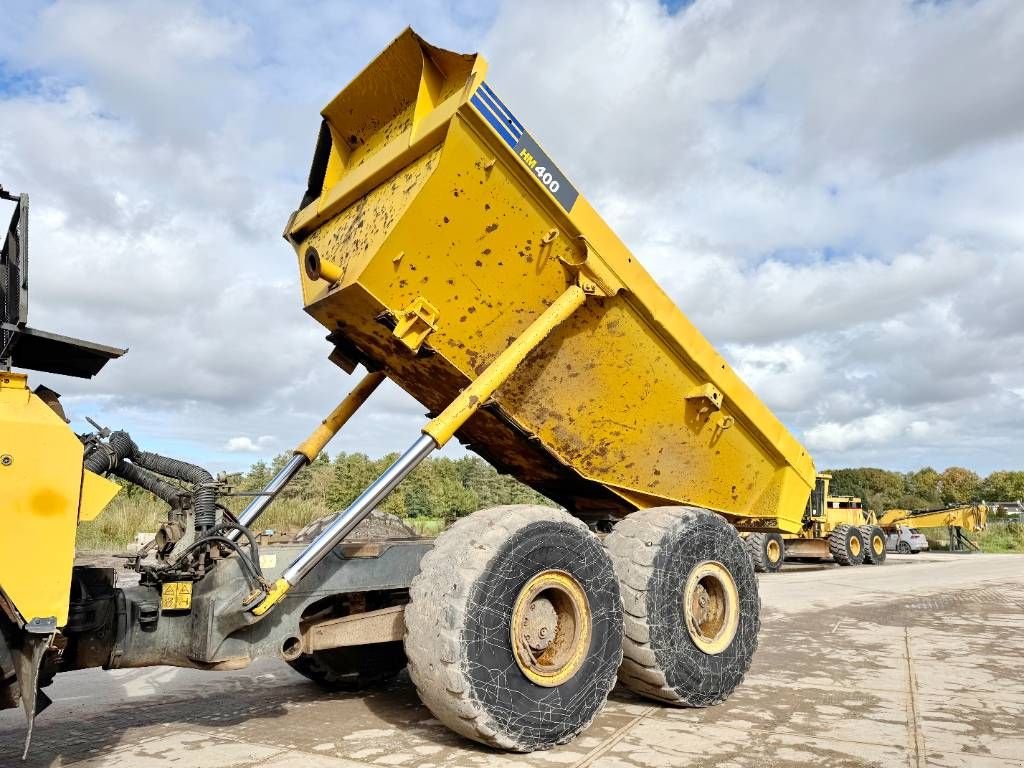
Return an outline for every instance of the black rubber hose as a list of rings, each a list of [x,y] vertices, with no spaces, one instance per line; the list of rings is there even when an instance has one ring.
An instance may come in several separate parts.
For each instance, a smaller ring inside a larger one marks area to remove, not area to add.
[[[106,474],[111,470],[113,461],[115,457],[109,447],[104,444],[96,444],[88,450],[84,460],[84,464],[85,468],[94,473],[102,475]]]
[[[214,543],[222,544],[234,550],[238,555],[243,572],[248,576],[247,580],[252,584],[263,589],[268,589],[270,585],[263,576],[258,564],[246,557],[240,545],[231,539],[226,537],[215,535],[210,535],[194,542],[185,548],[173,563],[167,566],[166,570],[175,570],[181,562],[190,556],[196,550]]]
[[[133,456],[133,461],[140,466],[158,473],[190,483],[193,487],[193,506],[196,528],[206,530],[216,524],[216,490],[213,483],[214,478],[211,473],[199,466],[150,452],[140,451]]]
[[[196,529],[202,532],[216,525],[216,490],[212,474],[203,468],[193,464],[146,451],[140,451],[127,432],[117,431],[110,434],[109,442],[113,450],[119,454],[122,450],[127,451],[125,457],[130,459],[139,466],[165,476],[181,480],[192,485],[193,505]]]
[[[127,461],[122,461],[112,469],[112,473],[150,492],[170,505],[173,509],[180,509],[182,505],[182,497],[188,494],[184,490],[166,482],[155,474]]]
[[[122,461],[136,451],[137,447],[127,434],[123,432],[116,432],[111,434],[108,443],[95,443],[89,450],[84,460],[85,468],[95,473],[105,475],[110,472]]]

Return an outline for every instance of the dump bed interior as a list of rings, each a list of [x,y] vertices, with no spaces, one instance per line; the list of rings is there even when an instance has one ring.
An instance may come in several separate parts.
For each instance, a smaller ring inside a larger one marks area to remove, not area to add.
[[[305,309],[329,330],[335,361],[349,370],[357,362],[382,371],[436,415],[570,285],[578,282],[590,294],[583,307],[555,330],[456,436],[474,452],[584,518],[617,517],[639,508],[667,504],[694,504],[721,512],[741,528],[797,531],[816,474],[810,457],[659,287],[486,82],[487,63],[478,55],[461,55],[433,47],[407,29],[323,110],[324,121],[302,207],[293,216],[286,233],[298,253]],[[311,253],[339,268],[341,277],[330,285],[301,268]]]

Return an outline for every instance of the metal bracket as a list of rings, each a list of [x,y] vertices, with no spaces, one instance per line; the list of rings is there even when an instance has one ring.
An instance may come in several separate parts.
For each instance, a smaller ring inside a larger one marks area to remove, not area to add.
[[[701,409],[701,412],[717,411],[721,409],[723,401],[722,393],[712,383],[706,383],[693,388],[684,398],[688,400],[698,400],[703,399],[707,401],[707,405]]]
[[[25,632],[34,635],[52,635],[56,633],[57,629],[57,621],[55,617],[49,617],[45,618],[34,618],[25,624]]]
[[[20,688],[20,695],[27,722],[27,729],[22,760],[26,760],[31,742],[35,717],[51,703],[50,699],[38,686],[40,665],[55,636],[52,632],[45,634],[24,634],[22,642],[22,646],[13,650],[13,656],[17,681]]]
[[[426,339],[436,329],[439,318],[439,311],[424,298],[420,295],[412,303],[398,314],[396,325],[392,334],[413,352],[418,352]]]
[[[584,255],[582,261],[575,263],[564,258],[560,257],[564,264],[576,273],[579,285],[587,295],[602,297],[614,296],[623,290],[624,286],[622,282],[607,263],[600,256],[589,240],[580,235],[579,240],[584,245]]]
[[[304,653],[312,653],[319,650],[401,640],[405,634],[404,607],[400,605],[341,617],[311,624],[303,630],[302,649]]]

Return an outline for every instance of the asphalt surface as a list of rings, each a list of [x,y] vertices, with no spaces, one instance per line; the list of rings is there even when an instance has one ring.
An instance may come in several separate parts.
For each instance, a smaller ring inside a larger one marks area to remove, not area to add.
[[[748,678],[726,703],[707,710],[681,710],[648,703],[619,688],[592,727],[570,745],[529,755],[504,755],[464,741],[442,727],[420,703],[405,673],[386,689],[365,695],[324,694],[281,662],[267,660],[235,673],[206,673],[165,668],[111,672],[91,670],[61,675],[48,691],[56,703],[40,716],[28,765],[136,768],[354,768],[358,766],[760,766],[1024,766],[1024,555],[895,555],[882,567],[795,566],[761,579],[763,618],[761,643]],[[0,711],[0,766],[18,766],[24,728],[20,711]]]

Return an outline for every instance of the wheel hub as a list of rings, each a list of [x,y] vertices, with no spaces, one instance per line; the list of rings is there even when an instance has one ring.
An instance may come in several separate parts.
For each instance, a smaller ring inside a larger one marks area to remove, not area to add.
[[[592,620],[586,595],[581,586],[569,573],[556,570],[547,570],[534,575],[521,589],[514,603],[510,631],[515,660],[523,674],[534,683],[546,687],[554,687],[562,684],[577,674],[585,659],[590,645]]]
[[[768,540],[767,549],[767,555],[770,562],[774,563],[778,562],[781,556],[781,549],[779,543],[774,539]]]
[[[881,536],[875,534],[872,538],[872,547],[874,552],[876,556],[882,554],[884,550],[884,543]]]
[[[556,610],[550,600],[544,597],[537,597],[530,603],[523,621],[523,638],[531,650],[535,652],[541,652],[548,648],[555,636],[557,629],[558,618]]]
[[[850,538],[850,550],[851,554],[855,557],[859,555],[861,550],[861,543],[859,535],[855,535]]]
[[[735,637],[739,621],[739,595],[732,575],[724,565],[717,561],[705,561],[695,566],[688,578],[684,589],[683,606],[687,629],[695,645],[709,655],[716,655],[726,650]]]

